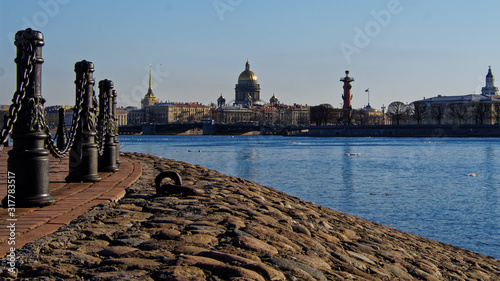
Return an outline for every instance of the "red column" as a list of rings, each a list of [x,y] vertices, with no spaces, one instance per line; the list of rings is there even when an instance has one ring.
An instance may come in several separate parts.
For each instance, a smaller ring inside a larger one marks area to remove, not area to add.
[[[348,70],[345,71],[346,75],[346,76],[341,78],[340,81],[344,82],[343,88],[344,92],[342,96],[343,102],[343,118],[344,123],[350,124],[351,122],[351,115],[352,109],[351,102],[352,96],[350,92],[350,91],[352,87],[350,83],[354,81],[354,78],[348,76],[349,72]]]

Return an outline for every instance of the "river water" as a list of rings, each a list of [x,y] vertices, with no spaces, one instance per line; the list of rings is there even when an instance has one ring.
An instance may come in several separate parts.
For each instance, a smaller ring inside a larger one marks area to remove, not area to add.
[[[271,187],[308,201],[401,230],[498,258],[500,258],[500,139],[496,138],[323,138],[268,136],[141,136],[119,136],[121,151],[145,153],[204,166],[229,175],[240,177]]]

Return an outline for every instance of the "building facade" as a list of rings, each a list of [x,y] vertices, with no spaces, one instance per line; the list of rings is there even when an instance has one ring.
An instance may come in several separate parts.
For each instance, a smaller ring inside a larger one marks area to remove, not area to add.
[[[451,96],[447,96],[439,95],[435,97],[427,98],[413,102],[409,108],[410,119],[414,119],[411,123],[415,123],[415,119],[421,124],[499,124],[500,114],[500,97],[498,94],[498,89],[494,84],[494,78],[490,66],[486,78],[485,85],[482,89],[481,94],[475,94]]]
[[[413,103],[412,111],[413,116],[423,115],[421,124],[498,124],[500,111],[500,96],[488,95],[471,94],[460,96],[443,96],[441,95],[417,101]],[[414,121],[409,123],[415,123],[415,119]],[[420,114],[418,111],[422,111]]]
[[[55,129],[58,127],[59,121],[59,108],[63,108],[65,113],[64,118],[64,122],[66,127],[70,127],[72,123],[73,117],[73,106],[68,106],[57,105],[53,106],[49,106],[44,108],[45,112],[45,121],[49,129]]]
[[[130,125],[138,125],[142,124],[146,122],[146,110],[144,109],[132,108],[128,108],[127,111],[127,124]]]
[[[146,107],[146,123],[179,123],[183,122],[185,123],[200,122],[201,119],[205,119],[209,118],[210,114],[210,107],[203,105],[199,103],[159,103],[154,105]]]
[[[123,126],[128,124],[128,111],[125,109],[121,108],[117,108],[115,112],[116,113],[117,125],[119,126]]]
[[[310,124],[310,107],[301,105],[282,105],[284,104],[276,105],[267,104],[262,106],[254,106],[249,108],[236,106],[226,106],[214,108],[212,110],[212,119],[217,123],[246,123],[251,122],[268,125],[272,124],[293,125],[306,125]]]

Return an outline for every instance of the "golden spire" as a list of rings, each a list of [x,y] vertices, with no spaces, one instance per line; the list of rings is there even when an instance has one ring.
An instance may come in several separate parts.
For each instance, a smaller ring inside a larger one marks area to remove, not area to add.
[[[156,98],[152,90],[152,78],[151,69],[151,65],[150,63],[149,78],[149,86],[148,91],[145,97],[146,98],[151,98],[156,99]]]
[[[151,70],[151,63],[149,66],[149,86],[148,90],[152,91],[152,85]]]

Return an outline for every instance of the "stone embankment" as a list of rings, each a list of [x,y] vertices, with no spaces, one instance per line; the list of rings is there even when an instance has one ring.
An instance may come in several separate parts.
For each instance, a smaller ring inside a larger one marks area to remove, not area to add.
[[[18,266],[17,278],[27,280],[232,280],[500,280],[500,260],[403,232],[307,202],[267,187],[239,178],[231,177],[203,167],[141,154],[126,154],[143,165],[143,176],[129,188],[126,196],[117,203],[102,204],[58,231],[24,247],[17,256]],[[199,189],[192,196],[156,196],[153,180],[162,171],[174,171],[182,175],[184,186],[195,186]],[[16,278],[13,274],[4,271],[2,276]]]

